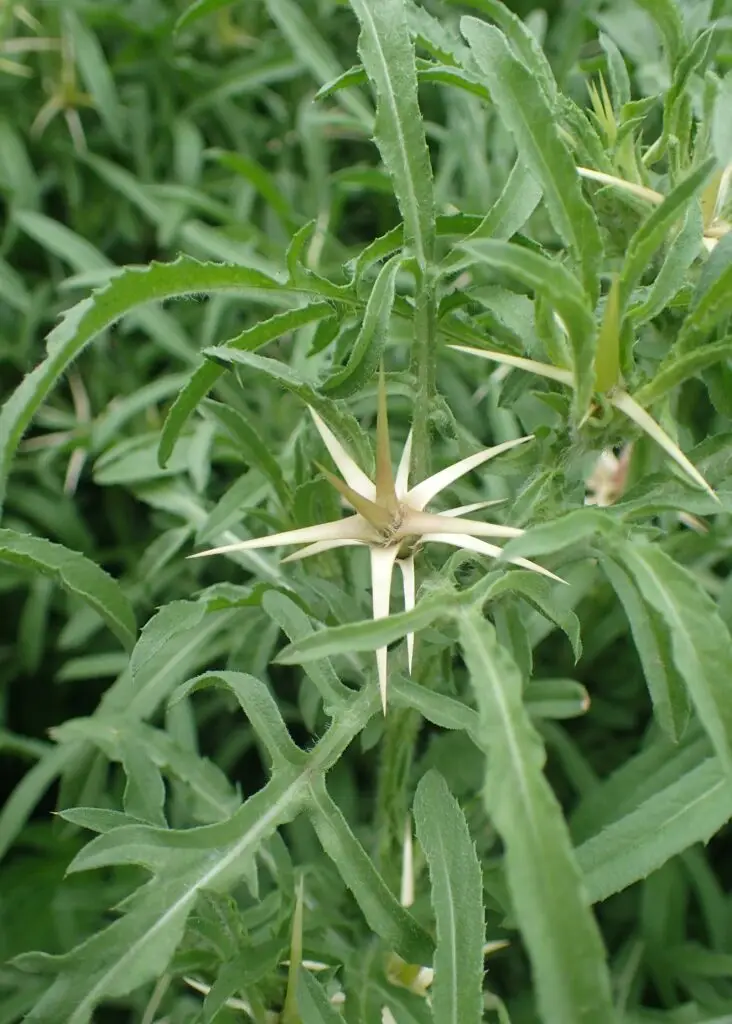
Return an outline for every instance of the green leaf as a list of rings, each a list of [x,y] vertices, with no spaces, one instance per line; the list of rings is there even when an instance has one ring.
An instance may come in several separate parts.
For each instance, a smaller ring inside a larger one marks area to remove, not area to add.
[[[656,24],[666,45],[666,55],[671,69],[675,68],[684,48],[684,26],[680,12],[674,0],[635,0],[635,2],[647,12]]]
[[[581,418],[587,409],[594,386],[593,362],[595,354],[596,332],[594,318],[580,284],[571,272],[556,260],[550,260],[521,246],[496,240],[476,239],[459,243],[458,247],[474,258],[486,263],[502,273],[509,274],[544,297],[560,316],[566,328],[572,346],[575,378],[575,402],[577,413]]]
[[[202,263],[184,256],[169,264],[153,263],[144,268],[128,268],[123,270],[104,287],[66,312],[61,322],[48,336],[46,357],[20,384],[5,403],[0,414],[0,508],[4,495],[10,464],[24,431],[56,382],[73,360],[105,329],[112,326],[121,316],[146,303],[205,292],[245,292],[253,290],[278,291],[283,285],[261,272],[237,265]]]
[[[451,612],[449,596],[442,594],[422,599],[413,610],[394,614],[377,620],[371,619],[322,629],[287,646],[277,655],[275,662],[282,664],[296,664],[310,660],[361,651],[368,651],[387,645],[411,632],[415,632]]]
[[[292,643],[297,643],[315,634],[310,618],[292,599],[277,591],[273,590],[265,594],[262,603],[263,610],[278,624]],[[305,672],[316,687],[322,698],[327,712],[332,716],[351,692],[340,680],[328,658],[318,659],[305,662]]]
[[[0,563],[17,566],[46,576],[94,609],[128,650],[134,646],[136,635],[136,622],[131,605],[117,582],[93,562],[81,554],[47,540],[7,529],[0,529]]]
[[[260,435],[242,413],[227,405],[209,400],[204,400],[203,407],[205,412],[211,415],[242,448],[247,462],[250,466],[255,467],[270,481],[283,509],[289,509],[292,498],[291,490],[286,482],[279,463]]]
[[[298,975],[297,990],[297,1004],[303,1024],[343,1024],[343,1018],[329,1001],[327,996],[320,985],[307,970],[301,968]]]
[[[409,963],[422,964],[432,962],[433,944],[428,935],[390,891],[361,845],[353,834],[341,811],[329,796],[322,781],[316,779],[310,787],[308,810],[315,830],[326,854],[332,859],[345,883],[354,895],[370,928],[381,937],[390,949],[396,952]]]
[[[732,777],[732,704],[728,698],[726,679],[732,678],[732,639],[712,600],[691,572],[679,565],[657,546],[615,540],[610,550],[611,556],[622,563],[646,602],[653,607],[665,623],[670,635],[671,651],[677,671],[683,678],[694,706],[725,771]]]
[[[708,276],[702,275],[694,300],[692,310],[685,319],[675,347],[681,352],[690,351],[726,317],[732,313],[732,260],[728,259],[732,248],[732,242],[726,243],[730,235],[718,244],[707,265]]]
[[[618,529],[609,512],[590,508],[584,508],[571,511],[549,522],[535,526],[519,537],[511,540],[504,547],[505,557],[522,556],[539,556],[553,553],[569,546],[575,546],[582,540],[605,534],[613,536],[617,533]]]
[[[632,291],[638,284],[656,252],[665,239],[672,225],[684,215],[688,206],[700,192],[709,178],[715,166],[715,160],[711,157],[682,179],[640,226],[628,243],[625,259],[619,280],[621,309],[625,311]]]
[[[683,225],[671,242],[662,265],[644,300],[629,309],[628,314],[633,324],[637,326],[646,323],[664,310],[686,283],[688,270],[701,251],[702,245],[703,226],[701,210],[699,203],[693,202],[688,205]]]
[[[285,363],[251,353],[224,347],[215,347],[203,350],[205,355],[226,365],[243,366],[255,371],[263,373],[294,394],[320,414],[340,439],[350,439],[359,452],[365,448],[364,436],[355,418],[329,398],[322,395],[303,379]]]
[[[361,26],[358,51],[377,98],[377,109],[374,133],[384,164],[390,175],[405,227],[405,240],[413,249],[419,267],[423,273],[433,259],[435,215],[431,168],[422,118],[418,103],[414,48],[408,31],[404,0],[349,0]]]
[[[403,260],[402,254],[398,252],[381,269],[370,293],[359,332],[351,347],[346,365],[332,373],[322,384],[322,390],[334,398],[345,398],[364,387],[372,377],[379,365],[388,339],[395,293],[395,281]]]
[[[699,842],[706,843],[732,816],[732,797],[728,777],[716,758],[707,758],[670,784],[651,795],[631,811],[576,848],[576,856],[584,875],[586,887],[593,902],[598,902],[646,877],[673,857]]]
[[[62,745],[53,747],[39,759],[35,765],[26,772],[21,780],[6,799],[0,813],[0,860],[20,833],[36,806],[53,782],[72,762],[76,754],[76,748],[71,745]]]
[[[306,755],[293,741],[281,716],[278,706],[266,685],[260,680],[244,672],[224,671],[211,671],[198,676],[182,685],[172,696],[171,703],[176,702],[191,694],[213,686],[219,686],[232,692],[254,727],[257,736],[269,754],[273,771],[291,765],[302,765]]]
[[[732,125],[730,121],[729,112],[732,107],[732,71],[728,71],[720,84],[717,94],[714,107],[711,132],[712,138],[712,145],[719,164],[724,167],[732,163]]]
[[[123,142],[124,128],[122,114],[117,96],[114,78],[97,37],[91,32],[72,9],[63,9],[63,25],[73,41],[73,51],[76,64],[87,91],[90,95],[111,137],[119,144]]]
[[[531,29],[500,0],[449,0],[449,2],[471,7],[486,15],[494,21],[505,36],[516,56],[541,86],[548,102],[552,103],[556,97],[557,87],[549,62]]]
[[[485,934],[482,875],[475,848],[463,812],[439,773],[433,769],[420,780],[414,799],[414,815],[418,840],[428,862],[431,885],[431,895],[436,921],[436,946],[433,964],[435,974],[431,994],[433,1019],[445,1024],[480,1024],[483,1017],[483,946]]]
[[[522,676],[506,651],[498,643],[493,629],[475,610],[460,617],[460,639],[481,718],[480,735],[488,757],[483,797],[488,813],[500,834],[505,848],[505,865],[512,902],[531,959],[540,1013],[545,1024],[611,1024],[615,1021],[610,992],[610,982],[599,932],[593,919],[560,808],[542,772],[544,751],[522,703]]]
[[[524,702],[528,712],[532,718],[547,719],[563,719],[577,717],[587,712],[590,706],[590,697],[584,686],[573,679],[531,679],[524,691]]]
[[[258,162],[242,154],[218,149],[208,150],[207,154],[221,166],[230,170],[252,184],[257,191],[277,215],[289,232],[294,226],[294,217],[292,208],[275,180]]]
[[[502,119],[514,137],[521,161],[542,188],[548,211],[555,229],[570,246],[582,269],[582,280],[591,305],[596,301],[598,288],[598,272],[602,246],[598,226],[592,210],[584,198],[571,154],[559,134],[555,114],[535,74],[514,57],[505,35],[499,30],[471,17],[461,19],[461,30],[468,42]]]
[[[160,437],[158,452],[158,460],[161,467],[166,465],[186,423],[192,414],[221,376],[226,372],[225,368],[211,361],[205,361],[193,374],[182,389],[167,414]],[[333,316],[334,310],[330,302],[314,301],[296,309],[276,314],[265,321],[261,321],[225,342],[226,346],[247,351],[253,351],[276,339],[288,334],[303,326]]]
[[[657,610],[646,602],[625,566],[612,558],[612,546],[602,561],[601,565],[624,607],[642,665],[654,708],[654,713],[661,728],[673,741],[678,742],[689,721],[689,701],[683,678],[677,670],[671,654],[671,645],[667,627]]]
[[[331,47],[308,18],[301,5],[293,0],[265,0],[267,9],[282,35],[286,39],[293,51],[321,86],[340,75],[343,69]],[[373,121],[373,114],[359,94],[345,90],[338,93],[338,99],[355,118],[370,132]]]
[[[194,0],[194,2],[184,10],[178,18],[175,24],[174,31],[177,33],[192,26],[196,22],[211,13],[233,4],[236,0]]]
[[[673,350],[666,364],[662,364],[651,380],[634,393],[633,399],[645,407],[650,406],[684,381],[719,362],[732,358],[732,338],[715,343],[705,345],[677,356]]]

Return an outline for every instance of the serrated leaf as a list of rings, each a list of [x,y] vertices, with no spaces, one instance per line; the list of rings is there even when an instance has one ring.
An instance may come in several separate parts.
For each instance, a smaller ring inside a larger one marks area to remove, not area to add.
[[[593,369],[596,340],[595,322],[581,285],[571,272],[556,260],[552,260],[517,245],[496,240],[476,239],[460,243],[458,247],[469,255],[504,273],[512,276],[544,297],[560,316],[568,334],[572,346],[575,382],[575,408],[580,419],[585,414],[595,383]]]
[[[330,46],[309,19],[300,4],[292,0],[265,0],[267,10],[293,51],[321,86],[340,75],[342,71],[342,67]],[[339,92],[338,99],[349,112],[370,132],[373,121],[373,115],[367,104],[357,93],[345,90]]]
[[[592,902],[598,902],[646,877],[673,857],[699,842],[706,843],[732,816],[732,799],[728,775],[723,771],[717,758],[707,758],[697,766],[686,770],[680,778],[651,795],[625,816],[621,817],[577,848],[576,853]]]
[[[434,978],[431,994],[432,1012],[435,1020],[445,1024],[478,1024],[482,1021],[483,949],[485,930],[482,890],[482,875],[475,848],[463,812],[440,774],[433,769],[420,780],[414,799],[414,815],[418,840],[428,863],[431,885],[431,897],[436,920],[436,946],[433,964]]]
[[[171,697],[174,702],[200,690],[214,686],[220,686],[232,692],[254,727],[257,736],[267,750],[274,770],[294,764],[302,764],[306,755],[293,741],[281,716],[278,706],[266,685],[260,680],[244,672],[226,671],[210,671],[185,682]]]
[[[582,269],[582,282],[592,305],[597,297],[599,263],[602,252],[602,244],[595,215],[583,196],[573,160],[557,129],[557,120],[539,81],[532,72],[514,57],[504,34],[499,30],[471,17],[461,19],[461,30],[486,81],[500,116],[514,137],[522,162],[542,188],[548,211],[556,230],[569,244]]]
[[[236,265],[202,263],[184,255],[170,264],[151,263],[147,268],[128,268],[119,272],[107,285],[66,312],[61,322],[47,337],[47,356],[20,384],[5,403],[0,414],[0,508],[3,500],[11,461],[23,434],[36,412],[69,364],[103,331],[128,312],[149,302],[208,292],[256,289],[271,291],[282,287],[279,282],[258,271]]]
[[[295,394],[322,417],[340,439],[351,439],[360,451],[365,450],[364,436],[355,418],[333,400],[321,394],[305,381],[286,363],[244,351],[230,349],[223,347],[214,347],[204,350],[204,355],[227,365],[243,366],[266,375],[288,390]]]
[[[343,1024],[343,1019],[330,1001],[320,985],[312,975],[302,967],[298,973],[297,992],[297,1004],[301,1017],[302,1024]]]
[[[273,590],[265,595],[262,603],[263,609],[280,627],[293,644],[315,634],[309,617],[296,603],[284,594]],[[305,662],[305,672],[316,687],[322,698],[327,711],[333,714],[350,692],[339,679],[330,661],[324,658]]]
[[[392,257],[381,269],[375,281],[367,302],[361,326],[350,350],[346,365],[332,373],[322,384],[322,390],[334,398],[345,398],[364,387],[373,376],[380,363],[388,338],[395,293],[395,283],[403,258],[400,252]]]
[[[391,950],[396,952],[409,963],[421,964],[431,962],[433,950],[432,942],[428,935],[391,892],[361,845],[353,834],[340,810],[328,794],[322,782],[316,780],[310,788],[309,811],[313,826],[326,853],[333,861],[346,884],[356,899],[370,928],[380,936]]]
[[[732,638],[718,613],[716,605],[689,570],[679,565],[657,546],[615,541],[611,549],[612,557],[621,562],[644,598],[659,614],[668,627],[672,655],[678,672],[683,678],[692,702],[725,771],[732,777],[732,705],[728,698],[726,680],[732,676]]]
[[[587,897],[559,805],[542,772],[545,752],[521,702],[522,680],[517,667],[497,641],[493,628],[475,610],[460,616],[460,639],[481,717],[480,736],[488,757],[483,799],[489,815],[501,835],[505,848],[505,864],[513,905],[531,959],[539,1008],[545,1024],[612,1024],[615,1020],[608,973],[600,934],[590,912]]]
[[[552,103],[556,97],[557,87],[549,62],[531,29],[507,6],[499,0],[449,0],[450,3],[457,3],[474,8],[493,20],[505,36],[515,54],[540,85],[548,101]]]
[[[422,118],[418,103],[414,48],[409,34],[403,0],[349,0],[361,26],[358,51],[377,98],[375,138],[385,165],[390,175],[404,223],[406,242],[412,246],[418,264],[423,272],[433,259],[435,210],[432,183],[432,172]]]
[[[696,202],[691,202],[687,209],[683,225],[671,242],[662,265],[644,300],[637,305],[629,307],[628,315],[634,325],[640,325],[652,319],[663,311],[685,284],[688,270],[701,251],[702,247],[703,223],[700,205]]]
[[[79,553],[45,539],[7,529],[0,529],[0,563],[17,566],[46,576],[94,609],[128,650],[134,646],[136,635],[136,623],[132,606],[117,582],[92,561]]]
[[[654,708],[654,713],[661,728],[673,741],[678,742],[689,721],[689,701],[683,678],[678,672],[671,656],[670,641],[666,625],[654,607],[646,604],[633,579],[622,563],[616,562],[609,551],[601,561],[601,565],[625,610],[634,640],[642,665]]]
[[[183,387],[167,414],[160,437],[157,460],[162,467],[166,465],[188,419],[218,380],[226,372],[225,368],[211,361],[207,361],[199,366]],[[268,343],[301,327],[333,316],[334,310],[328,302],[315,301],[298,308],[275,315],[250,327],[223,344],[247,351],[254,351]]]
[[[635,392],[633,397],[637,403],[645,407],[653,404],[687,379],[716,364],[732,358],[732,338],[718,342],[702,346],[691,351],[676,355],[673,350],[665,365],[661,365],[651,380]]]
[[[619,281],[621,310],[625,310],[632,291],[640,281],[644,272],[674,223],[683,216],[689,204],[693,201],[703,188],[715,167],[715,160],[711,157],[682,179],[640,226],[628,243],[625,259]]]

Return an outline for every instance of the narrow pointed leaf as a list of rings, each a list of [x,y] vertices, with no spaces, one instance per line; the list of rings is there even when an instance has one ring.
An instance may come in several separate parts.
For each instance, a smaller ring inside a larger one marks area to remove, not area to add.
[[[428,935],[390,891],[361,845],[353,834],[340,810],[328,794],[323,783],[319,781],[311,787],[308,809],[316,832],[326,854],[332,859],[344,881],[355,897],[371,929],[383,939],[389,949],[393,950],[410,963],[430,963],[434,946]]]
[[[0,564],[13,565],[47,577],[90,606],[107,624],[124,646],[131,649],[135,642],[136,628],[134,613],[131,605],[118,583],[98,566],[83,555],[45,539],[7,529],[0,529]]]
[[[697,843],[705,843],[732,818],[732,794],[729,781],[717,758],[707,757],[698,765],[686,770],[681,777],[650,795],[636,807],[578,846],[575,851],[591,901],[598,902],[646,877],[669,860]]]
[[[638,404],[644,407],[650,406],[684,381],[719,362],[723,362],[732,358],[732,337],[722,341],[702,346],[693,350],[674,357],[673,351],[666,365],[662,365],[650,381],[635,392],[633,398]]]
[[[674,223],[683,217],[689,204],[695,199],[714,169],[715,161],[711,157],[685,177],[663,200],[660,204],[641,225],[629,242],[619,282],[619,300],[621,310],[625,310],[632,291],[640,281],[643,274]]]
[[[302,1024],[342,1024],[343,1018],[331,1003],[319,982],[306,970],[301,968],[298,975],[297,992],[297,1003],[301,1018]]]
[[[292,644],[313,635],[315,631],[308,616],[297,604],[284,594],[271,590],[263,597],[262,606],[264,610],[283,630]],[[335,709],[349,696],[350,692],[339,679],[329,659],[307,661],[305,671],[320,693],[326,708]]]
[[[333,398],[346,398],[361,389],[371,379],[381,360],[388,338],[394,300],[396,278],[403,260],[403,254],[397,253],[381,268],[369,295],[359,332],[351,348],[346,366],[336,370],[322,385],[322,390]]]
[[[301,765],[307,756],[293,741],[283,720],[276,702],[265,683],[247,673],[232,671],[215,671],[202,674],[188,681],[175,692],[172,699],[173,703],[201,690],[217,686],[228,690],[235,696],[242,710],[254,727],[258,738],[269,754],[273,770],[291,765]]]
[[[46,397],[69,365],[96,337],[127,313],[150,302],[210,292],[240,292],[249,290],[275,292],[282,289],[281,283],[259,271],[238,265],[203,263],[184,255],[170,264],[153,263],[144,268],[124,268],[108,284],[66,312],[59,324],[47,337],[47,356],[21,383],[5,403],[0,414],[0,506],[3,498],[11,461],[24,432]]]
[[[489,757],[483,793],[485,806],[504,843],[507,878],[517,918],[531,959],[539,1007],[544,1024],[615,1024],[608,973],[600,935],[589,908],[589,903],[560,807],[543,774],[544,752],[538,735],[531,724],[521,699],[522,683],[520,672],[505,650],[498,643],[493,629],[476,610],[460,617],[460,638],[480,713],[480,736]]]
[[[614,544],[611,549],[612,558],[620,560],[644,598],[660,615],[669,630],[671,652],[677,669],[684,680],[692,702],[725,771],[732,779],[732,705],[729,700],[727,680],[732,677],[732,639],[713,602],[691,572],[678,564],[657,546],[624,543]]]
[[[653,703],[655,716],[660,726],[673,741],[678,742],[688,723],[689,715],[689,698],[683,679],[675,665],[671,652],[671,643],[668,627],[655,608],[644,601],[632,576],[624,565],[614,560],[609,552],[600,563],[625,610],[631,629],[636,648],[642,663],[646,680]]]
[[[514,137],[522,162],[542,188],[548,211],[555,229],[569,244],[581,268],[583,284],[593,304],[597,293],[597,278],[602,245],[598,226],[591,208],[582,195],[571,154],[559,134],[556,117],[539,79],[514,56],[503,32],[471,16],[461,20],[461,31],[469,44],[501,118]]]
[[[483,239],[462,243],[460,247],[470,255],[505,273],[515,276],[520,282],[544,297],[549,304],[559,315],[565,327],[572,347],[576,411],[580,417],[585,414],[595,384],[593,368],[596,346],[596,329],[592,309],[578,279],[560,263],[511,243]]]
[[[226,370],[223,366],[209,360],[196,369],[180,392],[167,414],[161,434],[158,451],[158,460],[161,467],[166,465],[189,418]],[[314,301],[296,309],[277,314],[248,328],[225,343],[229,347],[253,351],[278,338],[288,334],[303,326],[329,318],[334,315],[333,307],[328,302]]]
[[[475,848],[463,812],[440,774],[433,770],[421,778],[415,795],[414,814],[418,840],[428,862],[431,885],[431,897],[436,920],[436,949],[433,963],[434,975],[431,996],[433,1019],[444,1024],[481,1024],[483,1017],[483,945],[485,936],[482,875]]]
[[[377,105],[375,137],[385,166],[389,172],[404,222],[406,242],[413,247],[418,264],[423,271],[432,260],[434,240],[434,200],[432,186],[432,173],[422,118],[418,103],[414,48],[408,31],[404,0],[349,0],[361,26],[358,48],[360,57],[376,95]]]
[[[621,324],[620,311],[619,282],[617,276],[614,275],[610,290],[606,298],[603,320],[598,336],[595,364],[595,391],[604,392],[617,385],[620,375],[620,328]]]

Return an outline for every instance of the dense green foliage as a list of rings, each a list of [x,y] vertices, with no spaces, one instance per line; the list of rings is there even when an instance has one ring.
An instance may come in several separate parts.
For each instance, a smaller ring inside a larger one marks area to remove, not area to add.
[[[732,635],[732,216],[732,0],[556,0],[544,9],[496,0],[29,0],[0,4],[0,607],[0,1024],[256,1022],[266,1024],[723,1024],[732,1020]],[[308,533],[313,558],[285,563],[256,539],[336,521],[354,504],[361,534]],[[475,455],[423,499],[389,470],[411,433],[410,486]],[[238,548],[204,560],[187,556],[240,542]],[[485,537],[499,538],[506,557],[492,558]],[[480,448],[504,444],[489,465]],[[388,596],[394,564],[402,592]]]

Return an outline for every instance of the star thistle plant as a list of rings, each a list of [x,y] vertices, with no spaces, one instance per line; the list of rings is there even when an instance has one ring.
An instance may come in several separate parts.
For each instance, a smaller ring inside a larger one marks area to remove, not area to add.
[[[373,482],[360,468],[316,412],[310,408],[313,421],[342,478],[337,477],[321,466],[317,467],[356,513],[345,518],[226,545],[195,554],[193,558],[244,550],[295,544],[306,545],[282,561],[294,561],[345,546],[368,546],[371,560],[373,619],[388,617],[393,570],[396,563],[401,570],[405,611],[415,606],[415,553],[426,542],[449,545],[492,557],[501,557],[502,549],[482,538],[513,538],[524,533],[521,529],[461,517],[495,503],[482,501],[436,513],[425,511],[427,505],[444,490],[467,473],[495,457],[532,439],[530,435],[490,447],[452,464],[410,488],[408,483],[412,435],[408,436],[395,475],[391,459],[385,389],[382,376],[379,383],[375,471]],[[387,647],[380,647],[376,652],[379,685],[384,713],[387,701]],[[517,556],[507,561],[562,582],[559,577],[531,561]],[[411,633],[407,635],[408,668],[411,673],[415,637]]]

